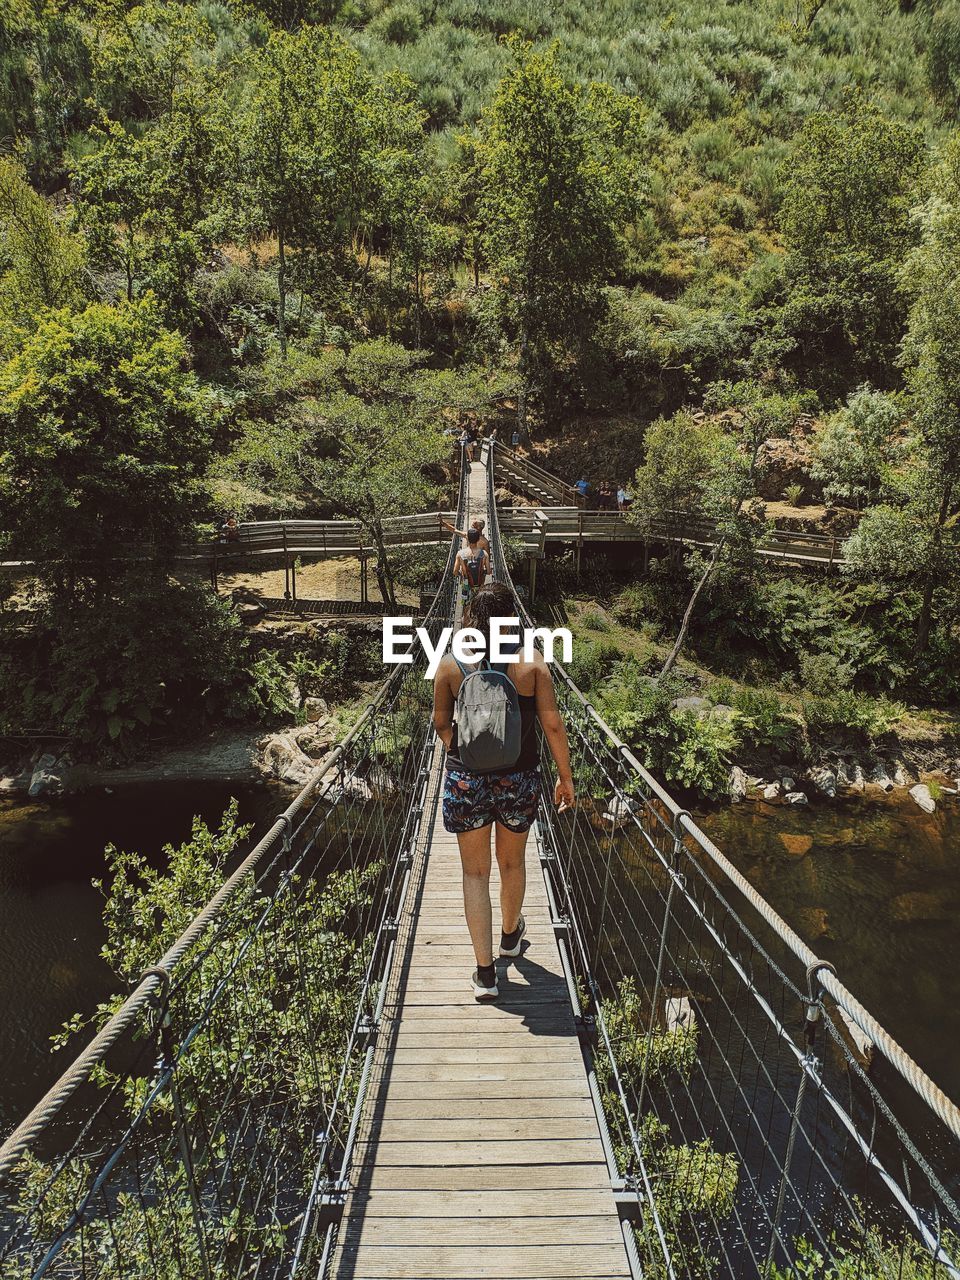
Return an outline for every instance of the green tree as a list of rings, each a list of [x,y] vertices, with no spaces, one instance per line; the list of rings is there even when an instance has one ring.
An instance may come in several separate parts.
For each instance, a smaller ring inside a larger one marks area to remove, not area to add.
[[[907,474],[893,486],[899,493],[899,519],[902,529],[913,532],[900,543],[908,550],[922,594],[917,630],[917,648],[922,654],[928,646],[937,589],[956,580],[960,569],[960,540],[957,525],[960,514],[960,135],[955,135],[947,146],[934,177],[932,196],[918,212],[920,240],[903,265],[903,282],[911,297],[908,331],[903,344],[902,361],[915,409],[916,438]],[[869,525],[858,544],[867,548]]]
[[[752,500],[756,493],[760,448],[766,435],[760,401],[746,402],[739,423],[727,431],[713,419],[697,419],[685,412],[657,421],[646,433],[644,462],[636,473],[633,504],[628,518],[648,529],[654,538],[665,530],[667,538],[678,548],[692,521],[705,519],[713,522],[713,548],[705,561],[696,552],[689,557],[696,579],[672,649],[661,669],[660,680],[668,676],[681,653],[697,603],[706,587],[724,566],[741,577],[750,570],[755,546],[765,528],[760,509]]]
[[[21,166],[11,160],[0,158],[0,312],[0,329],[9,331],[37,318],[45,309],[77,303],[82,295],[82,250],[77,240],[64,229],[48,201],[32,189]]]
[[[186,368],[187,351],[182,338],[164,327],[153,299],[114,307],[97,303],[76,314],[64,309],[50,313],[17,353],[0,368],[0,524],[14,553],[57,563],[49,579],[71,594],[83,580],[104,586],[112,560],[132,542],[158,565],[166,563],[184,537],[190,536],[205,499],[203,476],[208,459],[216,401]]]
[[[232,177],[234,162],[224,101],[194,85],[175,91],[171,107],[144,130],[134,132],[107,116],[90,129],[98,149],[76,162],[76,219],[85,232],[92,259],[109,273],[119,270],[128,302],[151,289],[164,304],[171,319],[189,322],[195,312],[194,276],[222,228],[222,196]]]
[[[878,105],[855,93],[847,98],[842,110],[816,113],[805,121],[782,172],[784,187],[780,223],[789,252],[786,309],[779,322],[792,330],[805,366],[813,371],[821,364],[845,377],[850,366],[877,383],[888,379],[906,316],[906,301],[898,279],[902,257],[914,238],[909,215],[923,159],[920,130],[889,118]]]
[[[333,273],[347,254],[364,253],[369,264],[375,230],[406,204],[405,188],[416,165],[416,149],[421,143],[423,114],[413,106],[408,82],[392,75],[375,82],[356,53],[341,37],[326,28],[306,27],[292,33],[275,31],[253,61],[254,84],[244,122],[241,199],[242,219],[250,236],[274,236],[277,242],[278,336],[282,351],[286,351],[288,299],[291,281],[289,253],[296,253],[299,280],[312,282],[318,295],[330,294]]]
[[[845,406],[830,416],[818,428],[814,441],[814,459],[810,469],[811,477],[823,483],[825,501],[841,500],[868,504],[876,499],[884,472],[896,459],[900,451],[897,435],[902,423],[903,411],[895,396],[878,392],[865,383],[849,396]]]
[[[596,318],[602,289],[619,258],[619,233],[634,206],[637,193],[641,115],[636,101],[599,84],[585,86],[567,80],[561,72],[558,47],[543,52],[515,37],[508,42],[515,62],[501,81],[490,106],[482,116],[476,145],[464,147],[463,158],[477,174],[484,253],[492,272],[505,331],[516,349],[519,372],[518,424],[525,432],[529,398],[559,352],[576,344]]]

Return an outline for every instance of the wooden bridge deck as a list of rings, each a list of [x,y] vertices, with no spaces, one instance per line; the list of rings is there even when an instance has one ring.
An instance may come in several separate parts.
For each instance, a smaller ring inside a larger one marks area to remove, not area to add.
[[[462,910],[462,883],[456,837],[444,832],[439,810],[443,750],[438,745],[427,803],[426,836],[416,854],[413,893],[400,921],[399,956],[388,996],[354,1166],[353,1183],[332,1269],[338,1280],[386,1280],[393,1277],[530,1280],[628,1277],[630,1269],[555,937],[533,832],[528,843],[527,942],[517,960],[497,960],[500,997],[495,1003],[476,1003],[469,982],[475,961]],[[475,464],[471,478],[471,518],[484,512],[482,465]],[[496,944],[499,934],[498,881],[495,860],[491,879]]]

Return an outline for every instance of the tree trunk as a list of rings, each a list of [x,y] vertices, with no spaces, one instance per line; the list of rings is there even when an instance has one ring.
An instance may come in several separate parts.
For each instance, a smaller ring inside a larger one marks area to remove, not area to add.
[[[716,544],[706,567],[689,600],[682,619],[681,625],[672,649],[665,662],[659,674],[658,680],[662,680],[669,674],[676,662],[683,647],[696,604],[703,589],[713,572],[715,568],[726,539],[722,537]]]
[[[371,526],[371,531],[377,550],[376,575],[379,589],[384,603],[391,606],[396,606],[394,581],[383,537],[382,526],[379,519],[375,519]]]
[[[281,232],[278,237],[278,268],[277,272],[278,292],[278,334],[281,352],[285,359],[287,352],[286,325],[286,261],[285,244],[283,235]]]
[[[939,569],[939,552],[942,541],[942,533],[949,512],[954,484],[951,477],[945,484],[932,541],[931,562],[928,569],[924,586],[920,614],[918,620],[916,644],[918,653],[924,654],[928,647],[931,627],[932,607]]]
[[[519,348],[519,369],[520,381],[517,405],[517,424],[521,443],[526,439],[529,390],[529,340],[527,328],[525,323],[521,332]]]

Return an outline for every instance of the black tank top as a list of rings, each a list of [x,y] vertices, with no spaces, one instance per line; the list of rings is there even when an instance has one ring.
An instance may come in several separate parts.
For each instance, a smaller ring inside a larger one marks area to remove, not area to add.
[[[521,744],[519,756],[513,765],[501,769],[485,771],[483,776],[500,776],[514,772],[534,770],[539,767],[539,736],[537,730],[536,695],[524,695],[517,693],[521,717]],[[446,755],[445,766],[447,770],[453,769],[464,770],[465,767],[459,757],[457,725],[454,721],[451,743]]]

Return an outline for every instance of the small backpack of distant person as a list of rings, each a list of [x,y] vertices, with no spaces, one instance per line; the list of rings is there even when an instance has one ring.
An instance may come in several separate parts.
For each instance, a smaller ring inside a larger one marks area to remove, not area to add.
[[[522,720],[517,689],[506,673],[507,664],[492,664],[484,660],[479,669],[469,669],[458,661],[463,678],[456,700],[457,748],[460,760],[469,771],[483,773],[512,768],[520,756]]]

